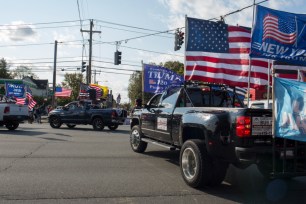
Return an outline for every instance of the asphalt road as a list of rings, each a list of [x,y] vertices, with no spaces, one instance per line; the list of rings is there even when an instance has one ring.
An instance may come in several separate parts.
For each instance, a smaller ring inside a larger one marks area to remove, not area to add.
[[[306,178],[296,178],[288,181],[278,180],[266,182],[258,172],[256,167],[252,166],[244,170],[239,170],[233,167],[229,169],[226,181],[220,187],[214,188],[193,189],[187,186],[182,179],[179,168],[179,151],[170,152],[160,147],[149,145],[147,151],[143,154],[134,153],[129,146],[129,126],[121,126],[115,131],[110,131],[106,128],[103,132],[93,131],[92,126],[78,126],[74,129],[70,129],[64,126],[59,129],[52,129],[47,123],[41,124],[23,124],[15,131],[9,131],[4,128],[0,128],[0,203],[268,203],[272,202],[279,203],[306,203]]]

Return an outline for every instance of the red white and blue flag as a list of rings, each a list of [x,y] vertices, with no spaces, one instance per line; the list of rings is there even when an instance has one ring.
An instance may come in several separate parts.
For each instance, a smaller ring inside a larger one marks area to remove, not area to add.
[[[28,107],[30,110],[34,108],[37,103],[36,102],[33,98],[32,94],[30,92],[26,92],[26,96],[28,100]]]
[[[62,87],[56,87],[55,92],[55,96],[58,97],[70,97],[72,92],[72,91],[73,90]]]
[[[191,18],[187,18],[186,52],[185,73],[185,80],[191,80],[225,84],[230,86],[241,87],[248,87],[249,75],[249,64],[250,60],[249,56],[251,36],[251,32],[248,28],[236,26],[232,26],[219,22],[215,22],[199,19]],[[250,75],[250,88],[260,88],[268,84],[268,60],[262,59],[252,59],[251,61],[252,69]]]
[[[296,22],[292,20],[284,19],[281,17],[276,16],[269,14],[268,14],[264,17],[263,22],[264,29],[263,32],[263,41],[266,39],[270,38],[281,43],[286,44],[294,44],[296,41],[297,35],[296,26]]]

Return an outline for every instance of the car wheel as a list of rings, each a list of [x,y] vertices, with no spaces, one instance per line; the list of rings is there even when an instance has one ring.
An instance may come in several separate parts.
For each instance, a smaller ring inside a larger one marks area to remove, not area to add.
[[[6,128],[9,130],[14,130],[18,128],[19,124],[20,123],[16,123],[12,122],[7,124],[6,123]]]
[[[198,187],[207,186],[211,184],[211,179],[213,175],[212,170],[213,170],[212,165],[211,159],[207,152],[206,147],[204,141],[198,140],[187,140],[183,145],[181,149],[180,156],[180,169],[184,180],[189,186],[197,188]]]
[[[111,130],[116,130],[117,129],[119,125],[117,124],[113,125],[109,125],[108,128]]]
[[[96,130],[103,130],[104,128],[104,124],[102,119],[100,118],[95,118],[93,121],[93,129]]]
[[[50,121],[50,126],[53,128],[60,128],[62,124],[59,117],[55,116],[54,116],[50,118],[49,123]]]
[[[68,128],[73,128],[77,125],[73,124],[68,124],[70,123],[66,124]]]
[[[138,153],[142,153],[146,150],[147,146],[147,143],[142,141],[141,142],[142,134],[140,130],[139,125],[138,127],[137,125],[133,127],[131,131],[130,138],[130,144],[132,148],[133,151]]]

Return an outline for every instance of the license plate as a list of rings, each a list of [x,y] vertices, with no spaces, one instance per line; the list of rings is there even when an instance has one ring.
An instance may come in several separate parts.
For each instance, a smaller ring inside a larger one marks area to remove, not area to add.
[[[268,125],[272,126],[272,117],[252,117],[252,125],[255,126],[253,125],[257,126]]]
[[[272,117],[252,117],[252,135],[272,135]]]
[[[292,150],[288,150],[284,151],[281,151],[280,153],[280,157],[283,158],[285,157],[285,151],[286,153],[286,158],[291,157],[295,156],[294,155],[294,151]]]

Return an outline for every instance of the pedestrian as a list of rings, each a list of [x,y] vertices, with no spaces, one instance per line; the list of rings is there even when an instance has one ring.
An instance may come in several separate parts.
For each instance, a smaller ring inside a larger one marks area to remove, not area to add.
[[[34,113],[35,121],[40,124],[41,122],[41,111],[39,107],[37,106],[35,106],[34,109]]]
[[[135,110],[143,108],[142,107],[142,99],[136,99],[135,101],[135,105],[132,109],[131,111],[131,115],[134,115],[132,114],[136,111]]]

